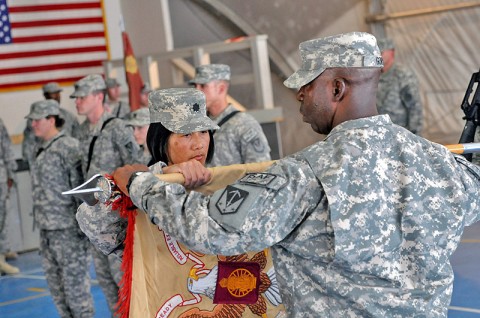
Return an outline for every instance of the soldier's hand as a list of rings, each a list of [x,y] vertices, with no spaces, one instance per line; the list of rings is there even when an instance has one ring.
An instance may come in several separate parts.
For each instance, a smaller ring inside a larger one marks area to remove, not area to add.
[[[196,187],[200,186],[208,182],[211,178],[211,172],[201,163],[198,160],[192,159],[182,163],[169,166],[163,168],[163,173],[182,173],[185,179],[184,188],[192,189]]]
[[[11,178],[10,177],[7,181],[8,190],[9,188],[10,190],[13,185],[14,183],[14,180]]]
[[[149,171],[148,167],[144,165],[140,164],[134,164],[132,165],[128,165],[118,168],[113,172],[112,176],[114,180],[117,187],[124,193],[128,195],[128,192],[126,187],[128,182],[130,178],[134,172],[143,171]]]

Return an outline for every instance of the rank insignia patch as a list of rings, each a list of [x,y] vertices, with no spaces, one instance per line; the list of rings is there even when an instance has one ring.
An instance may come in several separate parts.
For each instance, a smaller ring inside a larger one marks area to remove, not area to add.
[[[253,185],[257,186],[261,186],[265,187],[273,181],[276,177],[275,175],[266,173],[249,173],[251,174],[247,174],[239,180],[239,182]]]
[[[248,192],[235,187],[229,185],[224,191],[217,202],[216,205],[221,214],[227,214],[236,213],[241,205],[244,201],[248,195]]]
[[[238,262],[218,261],[218,274],[213,302],[217,304],[254,304],[257,302],[259,294],[260,278],[260,265],[255,262]]]

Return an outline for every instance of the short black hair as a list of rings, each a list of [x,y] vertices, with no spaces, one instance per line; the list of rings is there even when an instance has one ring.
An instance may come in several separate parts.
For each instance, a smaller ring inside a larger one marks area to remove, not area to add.
[[[147,134],[146,140],[148,149],[152,156],[152,158],[148,165],[152,165],[160,161],[168,164],[168,141],[169,137],[173,132],[164,127],[161,123],[152,123],[149,127]],[[209,148],[207,153],[206,164],[210,163],[213,157],[214,151],[214,146],[213,131],[210,130],[208,131],[210,140],[209,144]]]
[[[48,119],[53,117],[55,120],[55,127],[58,129],[62,128],[65,123],[65,120],[58,115],[48,115],[46,118]]]

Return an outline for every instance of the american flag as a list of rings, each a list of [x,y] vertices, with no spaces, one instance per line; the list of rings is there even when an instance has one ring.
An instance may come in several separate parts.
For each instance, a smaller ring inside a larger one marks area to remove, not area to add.
[[[0,91],[22,88],[32,88],[51,81],[56,81],[62,83],[71,83],[86,75],[96,73],[103,74],[102,62],[108,58],[108,54],[104,23],[102,0],[0,0]]]

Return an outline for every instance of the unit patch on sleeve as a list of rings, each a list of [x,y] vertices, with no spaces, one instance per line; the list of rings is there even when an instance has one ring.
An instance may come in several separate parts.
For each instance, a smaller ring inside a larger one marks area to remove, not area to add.
[[[251,174],[247,174],[238,181],[241,183],[257,186],[266,187],[277,177],[275,175],[266,173],[249,173]]]
[[[225,189],[220,197],[217,202],[216,205],[221,214],[229,214],[236,213],[249,194],[248,192],[230,185]]]

